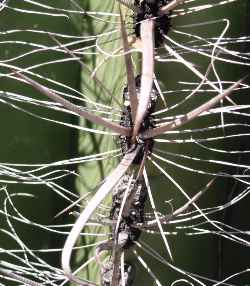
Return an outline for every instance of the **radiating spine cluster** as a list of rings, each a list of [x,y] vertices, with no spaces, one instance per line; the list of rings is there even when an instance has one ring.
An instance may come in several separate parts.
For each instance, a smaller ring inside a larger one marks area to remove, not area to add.
[[[112,204],[110,214],[110,218],[113,223],[111,237],[109,242],[103,247],[111,251],[118,249],[123,251],[133,246],[134,242],[140,238],[141,230],[135,226],[144,222],[144,211],[147,198],[147,188],[143,176],[140,175],[135,179],[130,180],[130,176],[125,174],[121,179],[118,185],[113,189],[112,200]],[[132,148],[139,146],[139,151],[131,164],[140,166],[144,165],[143,161],[152,151],[155,139],[151,138],[146,139],[140,138],[140,134],[155,127],[154,122],[154,118],[152,114],[155,110],[159,93],[153,83],[150,93],[150,98],[147,106],[145,115],[141,124],[138,135],[135,139],[130,136],[120,135],[120,143],[123,156],[130,152]],[[134,9],[135,33],[136,37],[140,38],[141,21],[155,17],[153,33],[154,32],[155,46],[158,47],[163,43],[163,35],[166,35],[170,27],[169,13],[162,15],[159,13],[161,8],[170,2],[169,0],[151,1],[140,1],[136,0],[134,4],[136,9]],[[119,264],[118,271],[114,271],[115,267],[115,261],[112,255],[110,260],[102,266],[101,286],[109,286],[113,285],[114,275],[118,275],[115,279],[118,286],[122,286],[121,277],[121,270]],[[122,127],[133,129],[134,125],[128,85],[123,89],[123,106],[120,124]],[[132,286],[134,270],[132,266],[126,263],[124,266],[125,286]],[[135,77],[136,96],[139,101],[141,94],[141,76],[140,74]]]
[[[147,109],[147,113],[142,123],[140,128],[139,133],[141,133],[149,129],[154,128],[154,119],[152,115],[155,109],[158,96],[159,96],[157,89],[153,85],[150,95],[150,100]],[[123,107],[120,125],[124,127],[133,128],[133,124],[130,104],[128,92],[128,87],[126,86],[123,92]],[[149,155],[152,151],[153,145],[154,143],[153,138],[151,138],[144,140],[139,137],[137,139],[136,146],[138,143],[141,147],[139,152],[133,162],[133,164],[140,165],[145,153]],[[131,140],[131,136],[126,136],[120,135],[120,143],[123,155],[124,155],[129,151],[133,144]],[[141,87],[141,75],[138,75],[135,79],[137,97],[141,96],[140,95]]]

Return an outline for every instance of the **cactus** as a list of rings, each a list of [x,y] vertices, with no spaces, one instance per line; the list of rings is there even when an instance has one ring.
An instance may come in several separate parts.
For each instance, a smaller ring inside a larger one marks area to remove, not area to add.
[[[248,149],[245,139],[248,135],[248,100],[241,95],[249,86],[246,79],[240,80],[246,73],[249,62],[247,51],[237,51],[237,46],[249,37],[228,37],[229,21],[235,31],[234,18],[239,19],[236,11],[243,11],[247,1],[218,1],[212,4],[207,1],[160,1],[157,12],[147,12],[156,1],[135,1],[134,5],[127,1],[70,1],[57,3],[33,1],[2,1],[0,11],[3,20],[1,45],[4,53],[1,59],[1,80],[0,101],[4,112],[7,104],[12,121],[17,116],[21,119],[11,129],[7,118],[3,131],[3,141],[12,138],[2,147],[1,164],[1,195],[2,233],[4,244],[1,248],[0,274],[4,285],[17,281],[18,285],[63,285],[72,281],[72,285],[175,285],[242,285],[248,281],[248,268],[244,256],[249,243],[244,223],[245,215],[239,216],[238,224],[242,224],[242,229],[235,224],[234,212],[243,211],[248,198]],[[229,244],[242,258],[231,270],[226,261],[230,258]],[[77,153],[75,143],[72,157],[64,149],[77,140],[70,130],[79,130]],[[24,133],[33,118],[34,134],[40,134],[40,138],[31,140],[33,135]],[[167,29],[163,31],[157,19],[167,16]],[[28,148],[23,157],[14,153],[11,148]],[[77,193],[64,182],[68,178],[75,181]],[[8,135],[9,131],[16,133],[18,147],[12,147],[13,138]],[[146,9],[146,21],[135,23],[142,12]],[[20,16],[17,27],[7,22],[15,19]],[[59,221],[51,219],[61,209]],[[231,20],[220,17],[224,12]],[[81,79],[80,91],[75,88]],[[29,141],[20,145],[24,137]],[[62,266],[58,261],[62,254]],[[5,152],[12,152],[13,158]],[[160,27],[159,34],[154,28]],[[25,129],[21,121],[25,119]]]

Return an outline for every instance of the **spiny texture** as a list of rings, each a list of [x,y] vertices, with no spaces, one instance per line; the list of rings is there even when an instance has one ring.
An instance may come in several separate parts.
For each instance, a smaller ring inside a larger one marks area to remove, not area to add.
[[[153,87],[151,93],[150,101],[147,109],[147,113],[142,123],[139,134],[151,128],[154,128],[153,117],[151,114],[154,112],[158,96],[158,92],[154,86]],[[129,98],[128,89],[126,86],[123,93],[123,101],[124,105],[121,118],[120,125],[129,128],[133,128],[132,116]],[[140,144],[141,148],[133,162],[133,164],[140,164],[145,154],[151,154],[154,142],[151,138],[145,140],[138,138],[136,145]],[[120,142],[123,155],[132,147],[131,137],[124,136],[120,136]],[[137,96],[140,96],[141,77],[139,74],[135,79]]]
[[[138,240],[141,233],[140,229],[135,227],[136,223],[144,223],[144,209],[147,196],[147,189],[143,178],[139,178],[138,180],[133,180],[130,182],[130,175],[124,175],[120,182],[113,191],[112,200],[112,204],[110,214],[110,218],[114,223],[112,228],[111,243],[108,243],[105,248],[113,252],[113,247],[117,247],[119,249],[127,249],[133,246],[134,242]],[[114,273],[114,263],[111,258],[108,262],[103,265],[102,270],[102,276],[101,286],[111,286]],[[132,285],[134,274],[134,270],[131,264],[125,263],[124,268],[124,274],[125,286],[129,286]],[[118,222],[122,204],[126,191],[129,186],[129,190],[126,198],[126,202],[123,209],[117,232],[116,236],[116,222]],[[122,286],[121,271],[121,266],[119,266],[119,270],[116,274],[116,278],[119,282],[118,286]]]
[[[163,40],[163,35],[167,35],[171,25],[169,15],[170,17],[171,12],[168,14],[160,15],[159,11],[163,6],[167,5],[170,1],[171,0],[135,0],[135,6],[136,6],[138,10],[137,11],[134,15],[135,29],[135,33],[138,38],[140,38],[140,29],[141,21],[148,19],[155,18],[154,23],[154,29],[155,47],[159,47],[162,44]]]
[[[147,197],[147,191],[146,186],[144,180],[141,178],[137,180],[132,180],[131,184],[129,188],[128,196],[126,199],[126,204],[123,210],[121,220],[119,224],[118,233],[118,238],[117,244],[122,243],[124,249],[129,247],[133,245],[134,241],[138,241],[141,232],[138,228],[134,227],[135,224],[144,222],[144,207]],[[117,221],[124,196],[129,183],[129,176],[125,175],[120,182],[113,192],[112,201],[112,205],[110,214],[110,218],[114,221]],[[116,225],[114,225],[112,232],[114,239],[114,234]]]

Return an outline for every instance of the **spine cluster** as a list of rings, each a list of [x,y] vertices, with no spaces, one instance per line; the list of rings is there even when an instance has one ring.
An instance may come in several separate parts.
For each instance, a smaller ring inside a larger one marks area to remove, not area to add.
[[[155,109],[158,96],[159,96],[157,89],[153,86],[150,96],[150,101],[147,109],[147,113],[141,125],[139,134],[149,129],[154,128],[154,118],[152,115]],[[132,116],[131,111],[130,101],[129,100],[128,87],[125,87],[123,93],[123,109],[120,124],[122,126],[130,128],[133,128]],[[152,138],[144,140],[139,137],[135,145],[140,144],[141,147],[139,152],[135,159],[134,158],[133,164],[140,165],[143,159],[145,153],[150,154],[153,148],[154,142]],[[120,136],[120,141],[121,149],[124,156],[132,147],[131,137],[124,136]],[[140,74],[135,78],[136,88],[136,92],[138,97],[140,96],[141,78]]]
[[[133,246],[135,241],[139,239],[141,231],[136,225],[144,223],[145,216],[144,215],[145,205],[147,198],[147,190],[143,176],[131,180],[130,175],[126,174],[120,181],[118,185],[114,188],[112,196],[112,204],[110,214],[110,218],[113,223],[109,244],[105,246],[112,253],[122,251]],[[168,32],[170,27],[170,21],[169,14],[160,15],[160,9],[172,0],[135,0],[134,5],[136,6],[134,17],[135,36],[140,39],[140,29],[141,21],[154,18],[154,32],[155,46],[158,47],[162,44],[164,37]],[[139,145],[140,149],[137,155],[133,161],[133,166],[142,166],[144,158],[152,152],[154,142],[153,138],[145,139],[140,138],[140,134],[149,129],[154,128],[154,118],[152,114],[155,110],[157,101],[159,94],[154,84],[153,85],[150,95],[150,100],[148,105],[146,114],[140,128],[138,138],[136,138],[136,142],[132,142],[132,137],[120,135],[120,144],[123,156],[130,151],[133,146],[137,147]],[[119,263],[118,267],[118,271],[115,271],[115,259],[112,257],[102,268],[102,276],[101,286],[109,286],[113,285],[114,275],[119,275],[115,278],[118,286],[122,286],[121,271],[121,267]],[[126,86],[123,91],[123,106],[120,123],[121,126],[133,129],[132,111],[129,98],[128,87]],[[124,268],[124,274],[125,286],[129,286],[133,284],[134,268],[129,263],[125,263]],[[137,98],[139,99],[141,91],[141,75],[135,76],[135,82]],[[122,204],[124,208],[121,210]],[[126,200],[125,204],[122,203]]]

